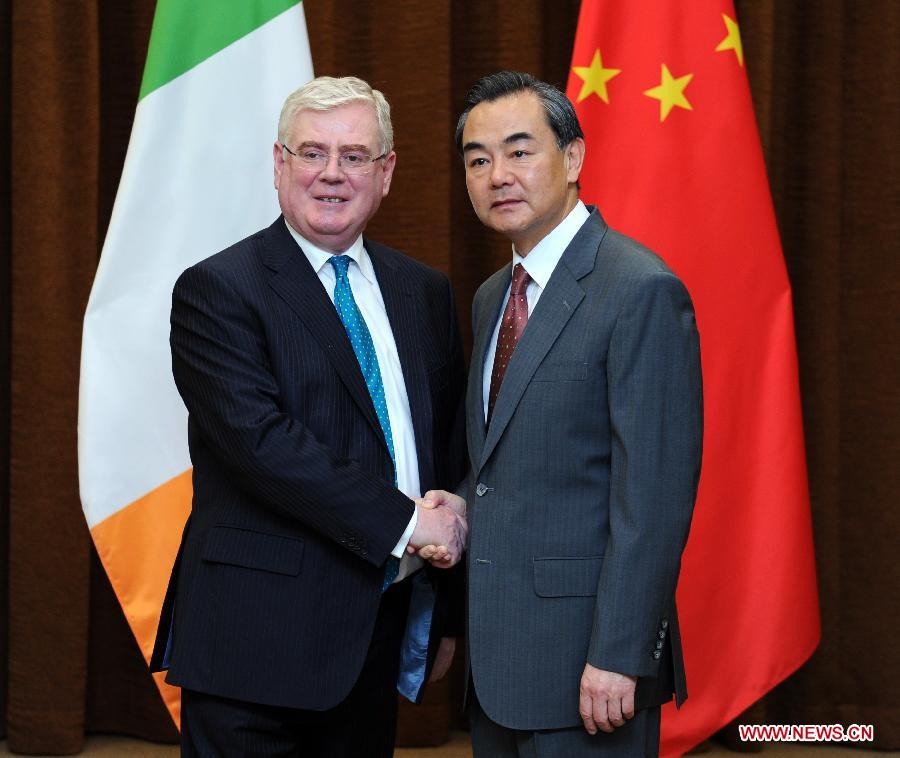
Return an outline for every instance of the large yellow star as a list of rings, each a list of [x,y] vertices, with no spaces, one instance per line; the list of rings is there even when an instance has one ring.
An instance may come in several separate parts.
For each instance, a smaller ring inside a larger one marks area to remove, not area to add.
[[[580,102],[595,92],[605,103],[609,103],[607,88],[607,82],[619,74],[622,70],[603,67],[600,50],[596,49],[589,67],[574,66],[572,70],[584,81],[576,102]]]
[[[677,106],[689,110],[693,109],[683,92],[693,77],[692,73],[674,79],[666,65],[662,63],[661,72],[661,83],[656,87],[646,90],[643,94],[660,101],[660,122],[664,122],[673,107]]]
[[[715,50],[720,52],[730,50],[734,51],[740,65],[743,66],[743,57],[742,42],[740,37],[739,26],[734,20],[727,15],[723,13],[722,17],[727,30],[727,35],[718,45]]]

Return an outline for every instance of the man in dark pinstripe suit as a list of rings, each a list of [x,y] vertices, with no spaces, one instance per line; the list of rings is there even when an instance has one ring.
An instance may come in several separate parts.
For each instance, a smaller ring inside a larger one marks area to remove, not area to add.
[[[450,565],[459,559],[466,531],[463,507],[428,509],[415,502],[422,491],[459,480],[464,463],[461,416],[464,370],[453,299],[447,277],[363,236],[364,228],[389,190],[395,162],[389,108],[382,95],[358,79],[320,77],[291,95],[284,105],[273,151],[275,182],[283,215],[269,227],[185,271],[174,288],[171,339],[174,378],[189,412],[189,440],[193,465],[194,501],[164,606],[152,664],[168,670],[167,682],[181,686],[183,755],[387,756],[393,753],[397,689],[416,700],[426,676],[443,674],[452,655],[451,627],[454,573],[423,566],[414,549],[431,542],[446,546]]]

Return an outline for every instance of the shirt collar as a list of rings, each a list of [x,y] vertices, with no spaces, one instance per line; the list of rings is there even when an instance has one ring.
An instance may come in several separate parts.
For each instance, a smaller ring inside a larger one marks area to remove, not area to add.
[[[590,214],[582,201],[578,200],[576,204],[566,217],[549,233],[524,257],[517,253],[513,244],[513,267],[518,263],[522,264],[534,282],[544,289],[562,255]]]
[[[289,232],[297,243],[317,274],[318,275],[323,267],[327,265],[333,255],[347,255],[356,263],[366,280],[372,285],[376,282],[374,271],[371,260],[364,247],[362,235],[358,236],[351,246],[341,253],[332,253],[315,245],[297,232],[285,219],[285,224]]]

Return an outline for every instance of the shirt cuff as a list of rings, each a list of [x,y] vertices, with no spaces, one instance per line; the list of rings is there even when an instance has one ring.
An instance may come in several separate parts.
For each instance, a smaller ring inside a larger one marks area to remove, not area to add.
[[[404,556],[406,548],[411,538],[417,524],[417,508],[416,508],[405,531],[391,553],[395,558],[401,558]]]

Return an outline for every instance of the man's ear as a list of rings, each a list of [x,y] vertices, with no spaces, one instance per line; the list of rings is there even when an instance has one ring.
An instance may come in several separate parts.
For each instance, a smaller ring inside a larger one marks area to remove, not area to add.
[[[585,144],[583,139],[579,137],[574,139],[566,146],[565,151],[567,166],[567,179],[569,183],[576,183],[579,178],[583,165],[585,153]]]
[[[383,169],[384,175],[382,197],[387,197],[390,187],[393,173],[396,163],[396,153],[392,151],[383,159]]]
[[[282,171],[285,160],[284,151],[284,146],[278,141],[276,141],[273,146],[274,181],[275,188],[278,189]]]

